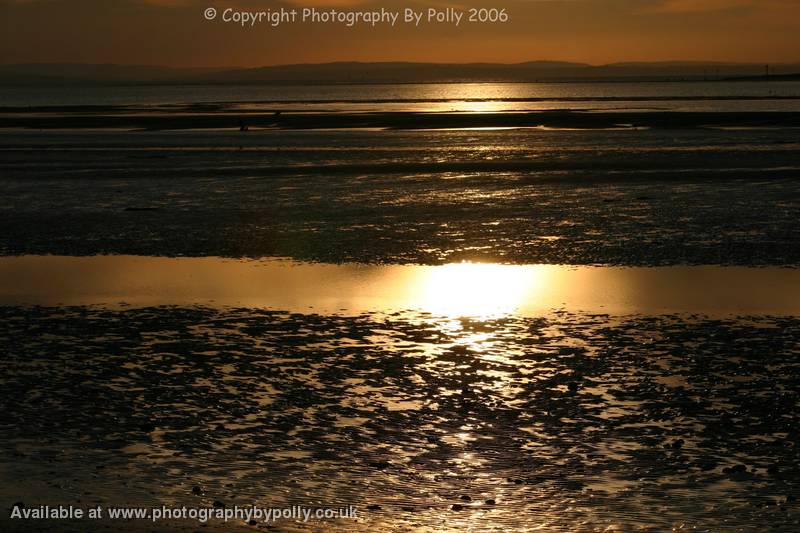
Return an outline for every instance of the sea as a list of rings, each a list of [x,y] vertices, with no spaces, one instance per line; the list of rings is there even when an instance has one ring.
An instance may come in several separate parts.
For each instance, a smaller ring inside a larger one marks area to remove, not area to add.
[[[153,105],[211,103],[228,103],[242,109],[256,110],[260,108],[317,111],[456,111],[491,112],[566,109],[589,110],[716,111],[800,111],[800,81],[679,81],[675,82],[616,82],[550,83],[447,83],[413,84],[259,85],[169,85],[6,87],[0,88],[0,107]]]

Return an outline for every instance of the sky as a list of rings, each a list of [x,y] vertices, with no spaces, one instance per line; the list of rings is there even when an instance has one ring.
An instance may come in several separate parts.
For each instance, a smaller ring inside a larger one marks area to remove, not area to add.
[[[600,64],[623,61],[662,61],[673,60],[778,63],[800,62],[800,0],[427,0],[295,0],[280,2],[273,0],[0,0],[0,64],[25,63],[105,63],[201,67],[251,67],[281,64],[350,61],[493,62],[510,63],[534,60],[556,60]],[[265,23],[248,28],[219,20],[225,8],[253,11],[281,9],[312,7],[358,11],[415,9],[427,15],[428,8],[466,10],[471,7],[504,8],[510,19],[507,23],[433,23],[346,27],[340,24],[294,23],[272,27]],[[211,6],[219,13],[214,21],[205,20],[204,11]]]

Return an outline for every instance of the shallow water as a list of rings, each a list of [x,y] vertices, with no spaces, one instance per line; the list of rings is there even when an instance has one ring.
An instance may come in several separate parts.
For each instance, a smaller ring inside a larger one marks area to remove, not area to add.
[[[800,270],[786,268],[698,267],[627,268],[544,265],[509,265],[478,263],[456,263],[442,266],[326,264],[299,263],[283,260],[235,260],[220,258],[178,258],[119,256],[64,257],[60,256],[0,257],[0,305],[93,305],[146,307],[168,305],[226,307],[252,307],[313,313],[355,315],[365,313],[426,312],[442,316],[487,318],[508,315],[533,317],[559,310],[571,312],[625,314],[694,313],[709,316],[734,316],[742,314],[800,315]]]

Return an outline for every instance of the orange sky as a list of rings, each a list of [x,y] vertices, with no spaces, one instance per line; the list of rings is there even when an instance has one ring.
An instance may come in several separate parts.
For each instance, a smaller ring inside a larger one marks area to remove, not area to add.
[[[707,60],[741,62],[800,62],[800,0],[533,0],[515,1],[485,0],[374,1],[352,0],[294,0],[288,3],[271,0],[0,0],[0,63],[59,62],[150,64],[181,66],[255,66],[290,63],[353,60],[367,61],[508,62],[547,59],[595,63],[647,60]],[[252,29],[203,20],[203,9],[212,6],[221,11],[230,6],[256,10],[327,4],[358,10],[445,7],[505,7],[512,20],[507,24],[436,25],[350,28],[337,25],[294,24],[274,28],[264,25]]]

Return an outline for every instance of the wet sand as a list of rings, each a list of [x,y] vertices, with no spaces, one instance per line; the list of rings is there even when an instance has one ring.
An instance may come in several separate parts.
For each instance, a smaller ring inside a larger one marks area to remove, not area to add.
[[[517,130],[489,131],[452,131],[330,132],[295,131],[229,132],[0,132],[0,226],[0,254],[90,255],[104,253],[168,256],[285,257],[324,262],[441,264],[464,260],[528,264],[684,265],[800,265],[800,146],[792,130],[568,131]]]
[[[331,316],[253,310],[161,307],[119,311],[86,307],[1,307],[0,338],[8,350],[3,376],[2,477],[20,482],[2,486],[2,501],[99,505],[173,505],[250,504],[357,505],[360,519],[335,523],[343,529],[545,529],[549,531],[663,531],[677,526],[705,531],[798,530],[798,367],[800,324],[797,318],[757,316],[715,321],[697,316],[615,316],[561,313],[539,318],[454,319],[427,314]]]

